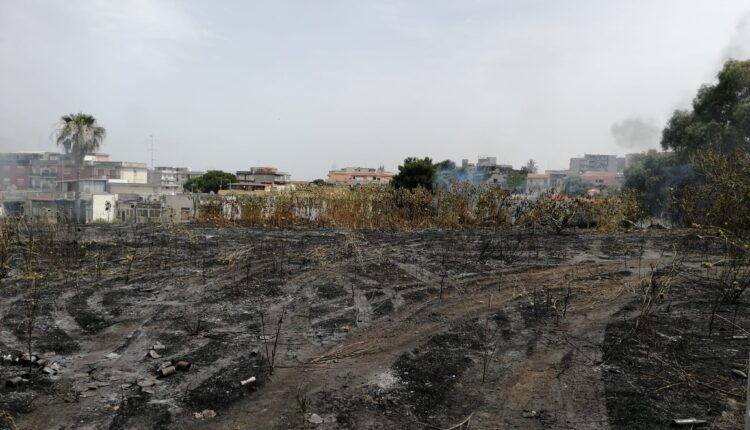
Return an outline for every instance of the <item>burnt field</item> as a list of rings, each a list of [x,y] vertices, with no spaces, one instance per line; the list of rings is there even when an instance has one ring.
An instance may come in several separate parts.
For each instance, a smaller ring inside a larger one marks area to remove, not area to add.
[[[746,260],[727,250],[726,238],[659,229],[614,233],[574,230],[555,235],[543,230],[494,230],[395,232],[359,232],[320,228],[285,229],[184,226],[93,226],[25,225],[5,225],[0,251],[3,278],[0,282],[0,377],[0,428],[37,429],[313,429],[548,428],[552,429],[667,428],[675,418],[705,420],[704,428],[729,429],[741,427],[744,406],[750,323]]]

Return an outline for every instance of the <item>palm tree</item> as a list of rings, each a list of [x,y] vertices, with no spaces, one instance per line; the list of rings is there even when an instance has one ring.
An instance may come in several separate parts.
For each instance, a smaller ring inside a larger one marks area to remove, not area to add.
[[[80,185],[82,167],[86,155],[97,151],[100,147],[106,135],[106,131],[104,127],[99,126],[96,120],[93,116],[79,112],[76,114],[70,114],[62,116],[57,129],[56,143],[65,150],[66,156],[72,153],[77,173],[77,178],[75,194],[75,214],[77,221],[81,222]]]

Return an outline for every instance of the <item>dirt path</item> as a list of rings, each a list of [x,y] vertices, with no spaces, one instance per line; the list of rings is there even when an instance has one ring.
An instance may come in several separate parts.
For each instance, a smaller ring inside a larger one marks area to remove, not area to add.
[[[470,278],[446,292],[442,304],[435,298],[402,308],[388,319],[351,331],[345,341],[327,349],[312,349],[300,360],[309,364],[276,369],[274,375],[262,391],[228,409],[211,424],[211,428],[272,428],[293,421],[297,403],[298,387],[304,387],[309,396],[320,390],[345,390],[371,383],[390,368],[399,356],[426,343],[431,337],[444,332],[452,322],[473,318],[488,313],[488,297],[492,295],[491,312],[513,308],[520,293],[513,285],[551,285],[581,269],[575,266],[561,266],[549,269],[536,269],[508,274],[484,274],[482,283]],[[480,388],[486,397],[483,406],[474,412],[472,428],[606,428],[607,417],[601,373],[601,347],[604,337],[604,327],[621,305],[630,298],[623,292],[622,279],[592,286],[570,282],[571,291],[577,296],[567,312],[566,318],[538,338],[533,353],[522,360],[516,359],[526,346],[517,344],[501,345],[494,356],[493,384]],[[622,267],[622,262],[597,264],[595,272],[609,272]],[[184,422],[186,428],[206,428],[206,422]],[[538,419],[524,418],[524,411],[536,411]],[[482,384],[474,374],[466,379],[466,383]],[[513,280],[498,288],[494,286],[502,279]]]

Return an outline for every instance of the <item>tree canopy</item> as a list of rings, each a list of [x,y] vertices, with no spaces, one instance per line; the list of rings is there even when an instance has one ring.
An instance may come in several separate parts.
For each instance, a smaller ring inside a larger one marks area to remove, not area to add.
[[[575,176],[570,176],[564,180],[561,190],[561,194],[572,196],[585,196],[589,190],[597,187],[594,183],[585,180],[579,177]]]
[[[237,181],[236,176],[230,173],[218,170],[209,170],[203,175],[190,179],[183,184],[183,189],[187,191],[204,193],[217,192],[221,189],[227,189],[229,184]]]
[[[538,166],[535,160],[533,159],[529,159],[523,168],[527,173],[532,173],[534,174],[538,172]]]
[[[106,136],[106,131],[104,127],[99,126],[96,119],[91,115],[79,112],[75,114],[70,114],[62,116],[56,132],[56,141],[57,145],[63,148],[66,154],[73,154],[75,160],[78,166],[87,154],[93,153],[99,150]]]
[[[452,171],[456,169],[456,163],[449,159],[447,159],[435,164],[437,171]]]
[[[699,150],[715,150],[725,154],[731,153],[738,149],[747,152],[750,148],[750,60],[742,61],[728,60],[718,74],[718,82],[714,84],[706,84],[701,87],[693,101],[691,110],[676,110],[663,131],[661,145],[666,150],[674,150],[681,160],[685,161]]]
[[[420,187],[430,190],[432,189],[437,170],[437,167],[428,156],[422,159],[412,157],[404,159],[404,164],[398,166],[399,172],[393,178],[391,183],[394,187],[399,188],[413,189]]]

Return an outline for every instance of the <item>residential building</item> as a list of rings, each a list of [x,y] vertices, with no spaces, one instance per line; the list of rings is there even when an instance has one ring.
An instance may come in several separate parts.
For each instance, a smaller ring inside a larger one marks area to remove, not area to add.
[[[157,166],[150,173],[152,177],[157,177],[163,194],[171,195],[178,194],[183,192],[183,185],[190,179],[203,175],[206,172],[198,171],[193,171],[186,167]],[[151,179],[150,178],[149,183],[153,183],[156,181]]]
[[[356,186],[368,184],[385,184],[389,183],[395,174],[387,171],[382,166],[378,168],[360,167],[348,167],[338,170],[332,170],[328,172],[327,182],[340,186]]]
[[[565,180],[570,174],[570,172],[566,170],[547,170],[543,173],[530,173],[527,175],[526,188],[526,193],[537,193],[546,191],[551,189],[556,191],[560,190]]]
[[[581,179],[593,183],[598,186],[609,188],[615,188],[619,187],[621,183],[624,179],[624,175],[622,173],[612,172],[588,172],[578,175]]]
[[[276,168],[272,167],[252,167],[247,171],[236,171],[237,182],[228,185],[229,190],[244,191],[279,191],[290,190],[294,188],[290,181],[291,176],[289,173],[280,171]]]
[[[285,172],[280,171],[276,168],[270,167],[252,167],[247,171],[237,171],[236,175],[238,182],[260,183],[263,184],[285,185],[290,181],[291,175]]]
[[[625,158],[619,158],[615,155],[589,154],[584,154],[584,157],[575,157],[570,159],[570,172],[573,173],[596,172],[607,172],[616,173],[622,171],[625,166]]]
[[[61,191],[60,181],[77,180],[79,173],[71,156],[52,152],[37,152],[33,153],[10,153],[0,154],[0,189]],[[92,154],[86,156],[80,168],[80,179],[115,179],[130,183],[148,183],[148,170],[145,163],[140,163],[121,161],[110,161],[108,154]]]
[[[32,161],[42,158],[45,154],[41,152],[30,152],[26,153],[6,153],[0,154],[0,189],[7,190],[25,190],[31,188],[31,165]]]

